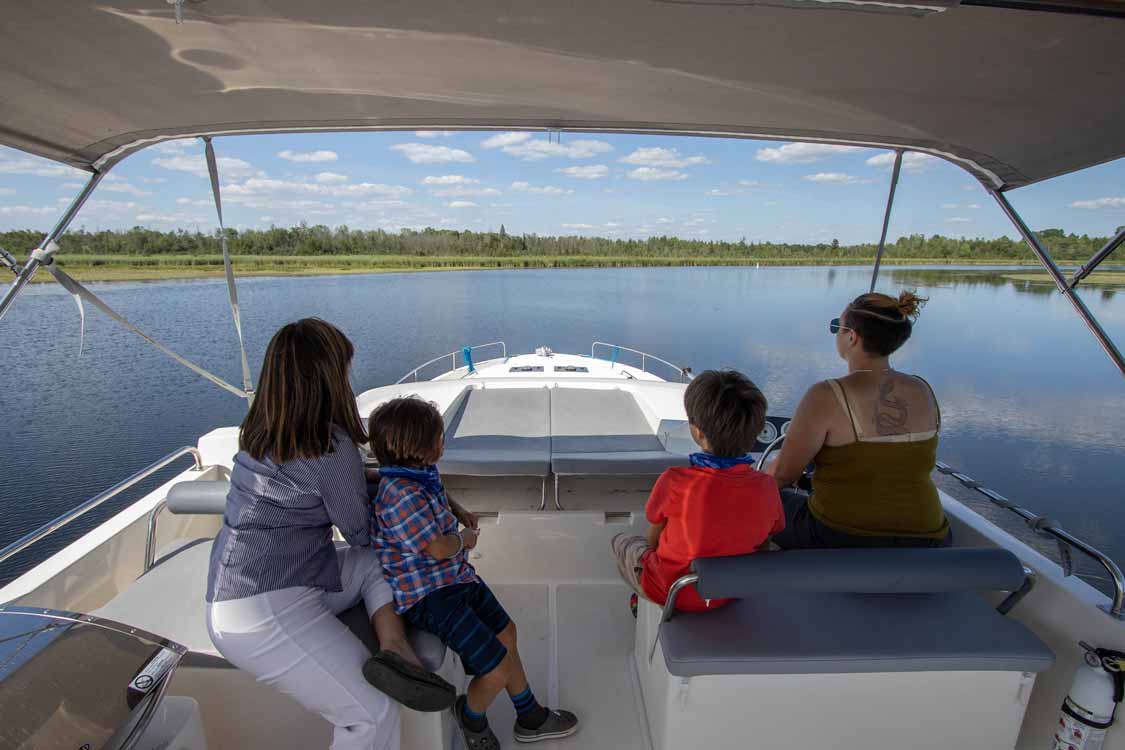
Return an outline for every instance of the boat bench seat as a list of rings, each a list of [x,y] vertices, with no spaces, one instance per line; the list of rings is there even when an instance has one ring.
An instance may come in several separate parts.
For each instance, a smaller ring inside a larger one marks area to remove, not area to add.
[[[546,388],[482,389],[468,389],[452,416],[447,417],[445,452],[438,465],[442,473],[455,476],[527,476],[546,477],[550,471],[550,391]]]
[[[211,641],[207,628],[205,596],[213,539],[197,539],[185,543],[155,562],[154,566],[108,603],[91,614],[134,626],[184,645],[192,652],[191,661],[218,664],[222,657]],[[167,498],[167,509],[174,513],[223,514],[229,482],[200,480],[177,483],[170,488]],[[436,672],[445,660],[445,646],[437,637],[427,632],[408,627],[407,636],[423,664]],[[379,646],[362,603],[338,615],[373,653]]]
[[[689,465],[687,454],[669,452],[642,412],[633,394],[619,389],[582,389],[556,388],[551,393],[550,405],[551,425],[551,467],[556,475],[636,475],[659,474],[670,467]]]
[[[1053,664],[1053,653],[1022,624],[997,612],[981,595],[980,591],[1017,590],[1025,578],[1018,559],[1005,549],[941,549],[801,550],[695,561],[700,596],[711,598],[740,597],[725,608],[705,613],[678,613],[659,628],[664,660],[670,673],[681,677],[721,674],[788,674],[935,671],[987,671],[1042,672]]]
[[[944,549],[798,550],[694,561],[701,597],[737,599],[724,607],[704,613],[675,613],[663,623],[660,608],[646,601],[639,609],[634,654],[653,748],[665,750],[705,743],[710,750],[743,750],[750,727],[755,747],[831,747],[835,750],[906,747],[916,750],[942,750],[949,747],[1014,747],[1037,674],[1053,665],[1053,653],[1024,625],[997,612],[983,592],[1019,590],[1025,579],[1019,560],[1005,549]]]

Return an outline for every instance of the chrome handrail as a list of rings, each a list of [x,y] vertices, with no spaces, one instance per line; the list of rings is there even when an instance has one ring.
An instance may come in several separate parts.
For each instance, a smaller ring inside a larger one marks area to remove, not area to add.
[[[186,446],[172,452],[145,468],[116,484],[77,507],[61,515],[0,550],[0,564],[6,560],[116,496],[180,458],[189,454],[193,456],[196,470],[203,470],[202,456],[195,447]]]
[[[1111,577],[1114,587],[1114,593],[1111,606],[1098,605],[1108,614],[1118,620],[1125,620],[1125,576],[1118,565],[1104,553],[1061,528],[1056,522],[1016,505],[1003,496],[941,461],[937,461],[936,468],[940,473],[951,477],[967,488],[982,494],[994,504],[1010,511],[1023,518],[1034,531],[1052,536],[1062,545],[1073,548],[1091,557],[1104,567]]]
[[[451,359],[451,365],[448,371],[453,371],[457,369],[456,357],[463,352],[463,349],[447,353],[434,358],[418,366],[397,380],[395,384],[401,384],[413,376],[413,382],[418,382],[418,375],[419,371],[447,357]],[[470,353],[479,349],[495,346],[500,346],[502,350],[502,358],[507,361],[508,357],[506,347],[506,343],[502,340],[469,347]]]
[[[649,371],[646,369],[647,359],[652,359],[676,371],[682,382],[687,382],[691,380],[692,376],[690,368],[682,367],[656,356],[643,351],[634,349],[627,347],[600,341],[595,341],[591,346],[590,358],[594,360],[596,347],[601,346],[618,351],[627,351],[641,356],[641,365],[640,369],[645,372]],[[616,355],[610,360],[611,364],[616,364]]]

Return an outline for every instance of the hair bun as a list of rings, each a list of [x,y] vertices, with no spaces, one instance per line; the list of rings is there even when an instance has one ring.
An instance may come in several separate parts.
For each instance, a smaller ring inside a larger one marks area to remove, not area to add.
[[[905,290],[900,293],[897,302],[897,308],[903,317],[915,320],[919,315],[928,298],[918,296],[914,290]]]

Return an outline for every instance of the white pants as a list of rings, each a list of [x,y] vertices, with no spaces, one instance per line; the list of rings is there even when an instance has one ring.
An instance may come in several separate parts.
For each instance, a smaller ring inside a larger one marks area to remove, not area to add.
[[[363,600],[369,615],[392,600],[392,592],[384,578],[376,553],[369,548],[352,547],[338,550],[342,592],[330,592],[314,587],[292,587],[240,599],[215,602],[208,606],[208,627],[214,645],[229,662],[323,716],[334,728],[331,750],[398,750],[400,743],[400,707],[366,681],[361,668],[370,655],[366,646],[335,616]]]

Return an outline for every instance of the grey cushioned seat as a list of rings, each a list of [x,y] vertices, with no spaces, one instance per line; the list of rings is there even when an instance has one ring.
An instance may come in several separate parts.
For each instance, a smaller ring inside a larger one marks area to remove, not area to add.
[[[188,544],[166,558],[104,606],[91,614],[131,625],[167,638],[188,647],[194,654],[218,660],[223,659],[210,639],[206,623],[206,605],[204,601],[212,541]],[[445,646],[434,635],[408,627],[408,637],[423,664],[432,670],[438,669],[444,660]],[[378,646],[362,604],[339,616],[371,649]]]
[[[1020,623],[997,613],[979,593],[904,594],[788,593],[759,594],[733,602],[720,610],[695,614],[679,614],[661,626],[660,639],[669,673],[683,677],[720,674],[794,674],[933,671],[1044,671],[1053,663],[1053,653]]]
[[[546,476],[550,469],[550,394],[546,388],[509,389],[505,388],[488,389],[470,389],[446,426],[446,443],[444,455],[438,464],[441,471],[449,475],[478,476]]]
[[[556,474],[565,475],[636,475],[659,474],[668,468],[676,466],[687,466],[690,462],[686,455],[660,451],[623,451],[610,453],[552,453],[552,469]]]
[[[632,393],[616,389],[555,388],[551,397],[551,467],[556,474],[571,475],[659,474],[669,467],[688,464],[685,456],[668,452],[646,419]]]
[[[742,597],[721,610],[698,614],[677,614],[661,626],[660,636],[670,673],[678,675],[935,671],[1042,671],[1053,663],[1053,653],[1021,624],[998,613],[978,591],[1016,591],[1024,582],[1023,566],[1013,553],[1000,548],[952,548],[944,549],[857,549],[800,550],[695,560],[698,595],[707,598]]]

